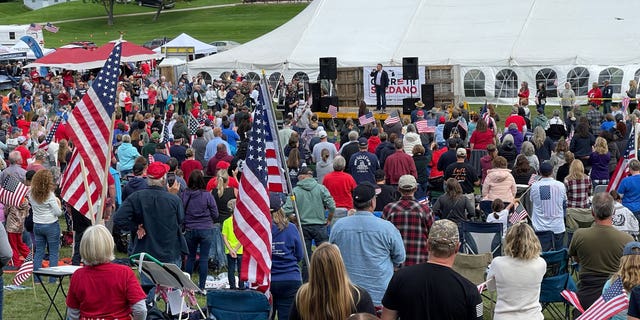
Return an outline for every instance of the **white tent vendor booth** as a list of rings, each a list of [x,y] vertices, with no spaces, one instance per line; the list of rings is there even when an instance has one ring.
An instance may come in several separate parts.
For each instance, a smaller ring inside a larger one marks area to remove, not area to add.
[[[512,104],[517,102],[517,90],[522,81],[528,81],[533,104],[536,83],[545,82],[549,93],[548,104],[558,104],[556,87],[562,89],[566,81],[570,82],[579,97],[577,102],[584,102],[592,82],[612,81],[615,92],[614,98],[620,98],[627,88],[629,80],[640,78],[640,39],[634,39],[640,5],[640,0],[618,0],[605,3],[598,0],[409,0],[397,1],[375,0],[315,0],[298,15],[280,27],[265,35],[233,49],[188,63],[190,75],[205,72],[215,79],[224,71],[236,70],[242,73],[266,71],[268,76],[277,72],[283,74],[288,82],[296,72],[305,72],[313,82],[318,76],[318,57],[337,57],[338,68],[355,67],[370,67],[380,63],[386,66],[402,66],[402,57],[418,57],[420,66],[451,66],[454,99],[479,103],[488,102]]]
[[[194,47],[196,55],[208,55],[213,54],[217,52],[217,47],[208,44],[196,39],[185,33],[182,33],[174,39],[170,41],[164,45],[153,50],[153,51],[157,53],[161,53],[163,46],[164,48],[171,47]]]

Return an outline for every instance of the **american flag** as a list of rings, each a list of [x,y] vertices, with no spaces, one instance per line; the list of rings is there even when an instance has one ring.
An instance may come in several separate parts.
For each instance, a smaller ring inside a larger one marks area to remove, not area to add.
[[[44,29],[48,31],[53,33],[57,33],[59,30],[59,28],[50,23],[47,23],[44,27]]]
[[[384,123],[387,125],[391,125],[400,122],[400,118],[398,113],[399,112],[395,111],[387,117],[384,121]]]
[[[282,158],[281,160],[280,148],[277,130],[275,125],[276,121],[272,118],[272,114],[269,110],[273,107],[269,98],[270,95],[267,88],[266,81],[263,81],[261,87],[261,93],[259,97],[259,101],[263,106],[266,111],[264,117],[266,132],[265,131],[266,151],[266,160],[268,171],[268,189],[272,192],[278,192],[287,193],[287,186],[285,172],[281,164],[286,163]]]
[[[102,194],[103,180],[106,176],[105,166],[111,158],[109,147],[111,140],[109,128],[113,127],[111,117],[115,109],[116,91],[118,80],[122,44],[118,43],[114,47],[112,52],[90,88],[73,110],[68,120],[67,132],[76,147],[61,182],[61,193],[64,200],[79,211],[86,215],[91,211],[88,205],[87,192],[90,196],[94,205]],[[84,161],[87,173],[86,177],[89,191],[85,192],[84,181],[80,161]]]
[[[625,118],[628,114],[628,107],[631,101],[632,100],[628,97],[624,97],[621,102],[621,108],[623,116],[625,116]]]
[[[57,130],[62,120],[62,117],[58,117],[58,118],[53,124],[51,128],[44,141],[40,144],[38,148],[43,150],[47,150],[49,145],[54,138]]]
[[[468,132],[468,127],[465,119],[461,117],[460,117],[458,121],[458,127],[459,127],[466,132]]]
[[[169,148],[170,150],[170,139],[169,134],[165,133],[165,129],[168,128],[169,120],[165,119],[165,124],[164,122],[163,128],[160,135],[161,135],[160,143],[165,145],[165,153],[166,155],[170,155]]]
[[[201,127],[200,123],[190,112],[189,114],[188,125],[190,133],[190,144],[192,144],[194,139],[196,138],[196,134],[197,130]]]
[[[155,162],[155,159],[153,154],[149,153],[148,158],[148,164],[151,164]]]
[[[611,285],[583,314],[575,320],[592,320],[607,319],[628,308],[629,302],[627,298],[627,295],[624,290],[621,278],[617,278]]]
[[[628,164],[631,160],[636,158],[635,142],[636,138],[635,131],[633,127],[631,128],[630,137],[631,137],[628,142],[627,147],[624,153],[624,156],[620,158],[612,176],[607,187],[607,192],[610,192],[612,190],[617,190],[619,185],[623,178],[627,176],[629,172]]]
[[[336,118],[337,116],[338,111],[337,107],[333,105],[329,105],[328,112],[332,117],[332,118]]]
[[[425,205],[428,205],[429,204],[429,200],[428,197],[424,197],[424,198],[417,199],[418,203]]]
[[[32,23],[31,23],[28,29],[30,31],[38,31],[42,30],[42,26],[40,24]]]
[[[17,272],[13,280],[13,284],[17,286],[19,286],[26,280],[30,277],[33,272],[33,250],[32,250],[25,259],[21,266]]]
[[[266,116],[266,111],[260,103],[256,108],[252,125],[252,130],[249,135],[249,144],[240,182],[237,204],[233,216],[234,232],[243,247],[242,271],[239,279],[257,285],[262,292],[268,292],[270,284],[271,262],[271,219],[268,191],[268,171],[266,157],[266,134],[268,127],[264,120]]]
[[[13,206],[20,206],[24,198],[28,192],[29,188],[15,177],[11,175],[7,175],[0,185],[0,200],[4,205]]]
[[[419,134],[420,133],[433,133],[435,132],[435,128],[428,125],[428,121],[426,120],[415,121],[416,128]]]
[[[509,218],[509,222],[512,224],[515,224],[521,221],[526,218],[529,215],[523,205],[519,203],[516,207],[514,211]]]
[[[568,290],[562,290],[560,294],[562,297],[570,303],[578,310],[582,313],[584,313],[584,310],[582,306],[576,293],[572,291]]]
[[[372,112],[371,112],[359,117],[359,121],[360,125],[364,125],[369,123],[373,123],[375,120],[375,119]]]

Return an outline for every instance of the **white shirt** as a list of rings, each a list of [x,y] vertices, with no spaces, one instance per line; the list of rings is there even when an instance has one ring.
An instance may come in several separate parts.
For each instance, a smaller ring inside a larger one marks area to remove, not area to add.
[[[378,70],[380,71],[377,71],[375,83],[377,85],[381,85],[381,76],[383,71],[382,70]]]
[[[503,227],[502,238],[506,236],[508,224],[508,219],[509,213],[506,209],[499,212],[497,212],[498,218],[494,218],[494,213],[488,214],[486,222],[489,223],[501,223]]]
[[[565,223],[564,221],[567,198],[566,193],[566,188],[564,184],[552,178],[543,178],[532,185],[530,191],[530,198],[533,204],[531,214],[532,224],[535,231],[552,231],[556,234],[565,232]]]

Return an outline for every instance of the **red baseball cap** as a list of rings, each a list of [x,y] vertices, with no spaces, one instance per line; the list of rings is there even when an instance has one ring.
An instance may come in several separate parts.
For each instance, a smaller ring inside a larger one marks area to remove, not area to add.
[[[147,169],[147,176],[153,179],[159,179],[163,177],[169,170],[169,166],[161,162],[157,161],[149,165]]]

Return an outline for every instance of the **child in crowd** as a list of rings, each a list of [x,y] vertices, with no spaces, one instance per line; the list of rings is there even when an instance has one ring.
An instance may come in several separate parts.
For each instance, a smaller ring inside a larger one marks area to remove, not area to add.
[[[508,219],[510,210],[516,202],[511,203],[505,208],[504,202],[500,199],[495,199],[492,203],[492,212],[487,218],[486,223],[501,223],[503,227],[502,237],[504,238],[506,236],[508,225]]]
[[[240,282],[236,287],[235,272],[237,267],[238,275],[239,277],[241,273],[241,269],[243,248],[239,241],[236,237],[233,230],[233,215],[232,215],[224,221],[222,229],[222,236],[225,247],[225,252],[227,256],[228,268],[228,280],[231,289],[244,289],[244,285]],[[235,208],[236,200],[233,199],[228,202],[228,207],[232,213]]]

